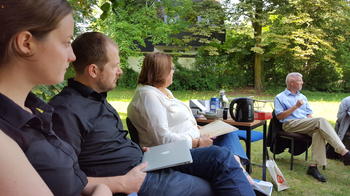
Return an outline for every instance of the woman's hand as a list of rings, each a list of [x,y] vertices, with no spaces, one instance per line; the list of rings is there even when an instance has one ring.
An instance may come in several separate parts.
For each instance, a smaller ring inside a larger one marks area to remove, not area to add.
[[[207,135],[203,135],[201,136],[200,137],[198,143],[199,144],[198,147],[207,147],[213,145],[213,140]]]
[[[142,147],[142,151],[145,152],[147,152],[149,149],[149,147]]]

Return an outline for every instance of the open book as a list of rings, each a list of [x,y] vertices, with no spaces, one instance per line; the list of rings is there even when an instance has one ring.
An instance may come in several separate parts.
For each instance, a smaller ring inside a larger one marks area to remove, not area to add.
[[[200,129],[199,130],[201,135],[209,135],[209,137],[214,137],[222,135],[233,131],[238,130],[237,128],[231,125],[220,120],[216,120],[204,126]]]

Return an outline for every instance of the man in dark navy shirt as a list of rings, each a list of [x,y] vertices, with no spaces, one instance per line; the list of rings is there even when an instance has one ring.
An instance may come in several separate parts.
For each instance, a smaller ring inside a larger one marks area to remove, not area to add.
[[[106,93],[98,93],[90,88],[73,79],[68,79],[68,86],[60,94],[50,101],[50,104],[55,107],[54,122],[54,128],[61,137],[69,141],[79,156],[79,164],[81,168],[88,176],[100,176],[123,175],[141,162],[142,152],[138,145],[126,138],[127,132],[123,130],[123,126],[119,116],[115,110],[106,100]]]
[[[77,60],[73,63],[76,74],[75,78],[68,81],[68,86],[49,102],[56,109],[53,117],[54,129],[60,137],[72,144],[78,156],[81,169],[90,177],[110,177],[101,179],[100,183],[106,183],[114,193],[119,192],[127,193],[136,192],[140,195],[214,195],[255,195],[251,187],[239,165],[227,149],[213,146],[214,147],[191,149],[193,163],[186,165],[146,173],[141,170],[147,165],[141,164],[142,152],[139,146],[126,137],[127,133],[123,128],[119,115],[115,110],[106,100],[106,93],[116,87],[117,80],[121,76],[122,71],[119,65],[119,48],[111,39],[100,33],[92,32],[79,36],[72,45]]]

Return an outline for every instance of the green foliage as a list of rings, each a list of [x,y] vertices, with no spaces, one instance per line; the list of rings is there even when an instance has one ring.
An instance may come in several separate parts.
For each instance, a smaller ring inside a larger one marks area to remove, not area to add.
[[[124,65],[128,56],[133,56],[138,55],[138,44],[145,46],[144,40],[152,36],[151,32],[158,32],[157,29],[161,29],[166,30],[162,27],[163,23],[157,16],[155,7],[145,6],[140,6],[138,10],[134,10],[138,7],[133,4],[128,4],[123,1],[114,1],[110,2],[108,1],[103,4],[101,8],[103,12],[100,19],[96,19],[93,24],[92,28],[105,33],[117,42],[120,48],[122,62]],[[113,6],[105,6],[110,4],[113,3]]]
[[[48,101],[54,96],[60,92],[62,90],[66,83],[66,81],[55,85],[51,85],[47,86],[48,85],[42,85],[38,86],[33,89],[33,93],[35,94],[43,100],[47,102]]]
[[[211,0],[196,1],[188,0],[164,0],[160,1],[150,0],[70,0],[73,6],[77,10],[75,16],[78,22],[91,23],[90,29],[104,32],[117,41],[121,49],[122,66],[125,72],[120,82],[120,86],[133,86],[137,78],[136,73],[126,69],[126,59],[130,56],[140,56],[138,45],[145,46],[145,39],[149,40],[155,44],[161,43],[170,46],[177,46],[184,50],[191,49],[190,43],[196,42],[206,44],[199,48],[194,71],[179,67],[175,74],[173,89],[213,89],[225,87],[243,87],[253,85],[254,77],[254,54],[262,55],[264,79],[265,85],[269,88],[284,86],[284,79],[287,72],[298,71],[304,75],[305,89],[328,91],[350,90],[350,42],[347,38],[350,33],[349,2],[344,0],[241,0],[237,2],[227,0],[221,5]],[[226,41],[222,43],[212,37],[214,32],[226,32]],[[257,24],[262,26],[261,35],[257,30]],[[201,16],[202,20],[197,22],[197,16]],[[161,17],[165,15],[169,17],[165,20]],[[174,36],[181,32],[183,36]]]
[[[325,91],[339,91],[341,88],[339,82],[340,77],[339,74],[335,68],[335,67],[330,64],[326,62],[321,62],[319,63],[315,63],[316,66],[312,67],[307,74],[310,74],[304,76],[306,81],[305,82],[305,87],[310,90]]]
[[[212,90],[217,89],[219,84],[217,75],[211,74],[206,74],[200,71],[196,70],[189,70],[180,66],[181,65],[177,65],[176,68],[177,69],[173,76],[174,78],[173,83],[170,87],[171,90],[189,90],[187,89],[196,90]]]
[[[283,85],[284,78],[287,73],[293,71],[299,71],[304,75],[306,83],[305,88],[329,91],[336,91],[344,89],[348,86],[348,77],[343,77],[345,73],[349,73],[347,70],[349,60],[349,45],[345,38],[349,36],[350,24],[349,18],[350,9],[348,1],[340,0],[320,0],[316,1],[302,0],[240,0],[239,3],[231,8],[233,14],[231,17],[235,28],[239,32],[252,36],[252,31],[257,34],[255,22],[263,26],[262,30],[262,34],[255,38],[255,45],[251,49],[254,53],[263,55],[264,72],[266,85],[271,87],[276,86]],[[260,13],[255,9],[260,8]],[[246,21],[251,21],[251,25]]]
[[[174,46],[181,46],[182,50],[191,49],[191,45],[195,42],[200,43],[219,43],[219,40],[213,37],[213,33],[225,33],[224,19],[225,21],[225,13],[218,2],[211,0],[205,0],[197,2],[190,0],[161,0],[163,1],[147,0],[90,0],[85,3],[80,0],[70,0],[74,7],[78,9],[77,18],[81,21],[88,20],[90,29],[103,32],[110,36],[120,45],[122,64],[125,64],[127,57],[132,56],[139,56],[139,46],[146,46],[145,40],[151,41],[154,45],[159,44]],[[198,21],[198,16],[200,16],[201,21]]]
[[[301,1],[300,4],[294,4],[293,7],[304,14],[296,15],[295,12],[290,13],[289,19],[284,19],[283,24],[288,27],[284,29],[284,33],[289,41],[289,50],[291,57],[299,61],[299,64],[295,64],[303,70],[301,72],[308,76],[307,80],[313,81],[313,83],[309,84],[310,89],[327,90],[336,90],[340,88],[339,84],[339,80],[342,76],[342,72],[340,68],[340,62],[336,56],[338,44],[342,43],[338,41],[344,34],[348,34],[344,30],[349,29],[349,25],[344,25],[343,22],[349,20],[344,17],[344,11],[347,12],[345,7],[342,6],[341,1],[330,1],[324,0],[315,4],[311,2]],[[283,18],[287,18],[289,16],[284,14]],[[343,30],[339,30],[340,25],[343,29]]]
[[[64,80],[64,81],[58,84],[52,85],[42,85],[38,86],[33,89],[33,93],[45,101],[49,101],[50,99],[61,91],[67,83],[67,80]],[[74,69],[73,69],[71,65],[67,70],[65,74],[65,77],[66,79],[74,77],[75,75]]]
[[[204,46],[198,49],[196,57],[196,62],[193,70],[189,70],[176,64],[177,70],[174,75],[174,82],[171,87],[172,89],[181,90],[215,90],[223,88],[228,89],[252,86],[253,76],[252,62],[250,57],[252,53],[250,49],[253,44],[253,41],[250,37],[243,34],[238,34],[233,31],[226,33],[229,35],[224,44],[217,44],[213,43],[207,46]],[[208,51],[208,46],[215,48],[219,55],[213,55],[209,49]]]
[[[138,76],[139,74],[130,68],[123,68],[123,73],[122,77],[118,80],[118,86],[126,88],[136,88],[137,84]]]
[[[182,44],[174,35],[185,31],[185,27],[188,26],[188,21],[181,19],[185,13],[188,13],[191,7],[192,1],[187,0],[177,1],[171,1],[167,0],[163,1],[137,0],[132,1],[126,0],[120,0],[118,1],[112,0],[110,1],[102,1],[103,3],[100,7],[103,12],[99,19],[93,20],[92,28],[96,30],[104,32],[112,38],[118,43],[121,50],[121,56],[122,62],[125,66],[125,60],[130,56],[139,56],[139,46],[146,46],[145,40],[151,41],[154,44],[172,44],[170,43]],[[168,16],[167,21],[164,23],[163,14]],[[176,7],[172,5],[176,3]]]

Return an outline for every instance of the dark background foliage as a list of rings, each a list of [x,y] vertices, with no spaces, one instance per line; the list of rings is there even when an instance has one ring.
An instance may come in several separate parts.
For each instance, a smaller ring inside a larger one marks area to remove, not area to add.
[[[133,71],[126,62],[129,56],[143,56],[139,46],[146,47],[145,39],[153,44],[177,48],[183,51],[196,51],[194,57],[196,62],[192,70],[181,66],[175,60],[181,56],[180,52],[173,53],[177,70],[174,76],[173,90],[210,90],[255,87],[257,78],[256,72],[260,72],[263,90],[273,89],[283,87],[286,73],[294,71],[304,74],[305,89],[316,91],[339,92],[350,92],[350,42],[348,38],[350,34],[350,6],[348,0],[320,0],[316,1],[302,0],[243,0],[235,1],[225,0],[221,5],[212,0],[103,0],[69,0],[75,9],[76,31],[77,35],[85,31],[100,31],[111,37],[119,44],[121,52],[121,59],[124,75],[119,82],[120,87],[135,88],[138,74]],[[41,86],[34,90],[39,95],[46,99],[55,94],[63,87],[64,83],[49,87]],[[213,34],[225,34],[225,41],[218,40]],[[69,69],[67,78],[72,76],[73,72]],[[256,56],[260,58],[261,64],[257,63]]]

